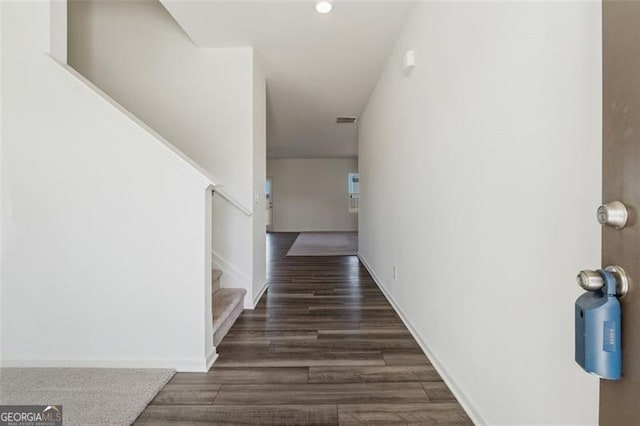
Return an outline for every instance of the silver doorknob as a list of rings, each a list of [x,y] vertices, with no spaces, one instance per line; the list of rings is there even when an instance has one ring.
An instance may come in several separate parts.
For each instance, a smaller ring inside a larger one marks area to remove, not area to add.
[[[611,226],[617,229],[621,229],[625,227],[628,219],[628,211],[625,205],[619,201],[614,201],[600,206],[597,210],[597,219],[600,224]]]
[[[595,291],[603,287],[604,283],[604,279],[602,277],[598,272],[589,270],[583,270],[577,275],[577,279],[578,285],[587,291]]]
[[[582,270],[577,276],[578,285],[587,291],[595,291],[601,289],[604,285],[604,279],[598,272],[590,270]],[[614,277],[616,281],[616,293],[617,297],[622,298],[627,294],[630,288],[630,281],[627,274],[623,268],[617,265],[611,265],[604,268],[604,270],[611,273]]]

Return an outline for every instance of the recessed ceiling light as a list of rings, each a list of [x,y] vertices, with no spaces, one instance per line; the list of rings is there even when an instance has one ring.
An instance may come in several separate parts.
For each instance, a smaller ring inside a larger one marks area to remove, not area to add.
[[[327,1],[320,1],[315,4],[315,10],[319,13],[324,14],[328,13],[332,10],[332,6],[331,2]]]

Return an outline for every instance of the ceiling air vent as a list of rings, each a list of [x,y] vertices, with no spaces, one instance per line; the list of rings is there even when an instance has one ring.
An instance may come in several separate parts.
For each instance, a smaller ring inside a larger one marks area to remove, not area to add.
[[[354,116],[340,116],[336,118],[336,123],[341,124],[352,124],[356,122],[358,117]]]

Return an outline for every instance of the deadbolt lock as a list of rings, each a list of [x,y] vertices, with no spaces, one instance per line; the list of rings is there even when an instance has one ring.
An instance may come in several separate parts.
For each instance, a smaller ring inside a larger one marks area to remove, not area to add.
[[[616,229],[623,229],[627,223],[628,217],[628,211],[625,205],[619,201],[614,201],[609,203],[601,205],[597,210],[597,219],[600,224],[610,226]]]

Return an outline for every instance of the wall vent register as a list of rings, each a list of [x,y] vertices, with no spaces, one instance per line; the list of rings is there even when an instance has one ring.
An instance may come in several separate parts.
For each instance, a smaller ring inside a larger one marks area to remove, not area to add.
[[[352,124],[356,123],[358,117],[354,116],[341,116],[336,118],[336,123],[339,124]]]

